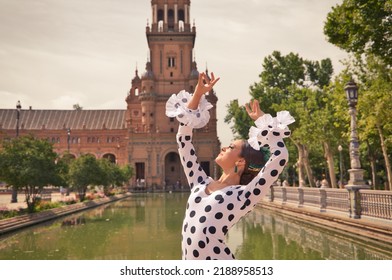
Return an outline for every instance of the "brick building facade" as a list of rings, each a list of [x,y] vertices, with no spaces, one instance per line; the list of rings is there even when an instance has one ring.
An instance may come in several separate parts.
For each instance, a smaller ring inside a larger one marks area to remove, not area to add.
[[[196,36],[196,27],[190,24],[190,0],[151,0],[152,22],[146,28],[146,34],[150,56],[144,71],[140,76],[137,69],[131,83],[131,87],[126,98],[126,110],[47,110],[19,109],[19,121],[17,121],[18,109],[0,109],[0,139],[30,134],[46,139],[54,144],[55,151],[60,155],[67,151],[75,157],[88,153],[98,158],[107,158],[120,165],[130,164],[135,170],[132,186],[139,182],[148,187],[163,188],[163,186],[172,186],[179,180],[183,186],[187,183],[183,174],[175,137],[178,125],[177,120],[165,116],[165,105],[170,95],[184,89],[192,93],[197,83],[199,71],[193,57],[193,52]],[[216,108],[217,98],[214,92],[210,92],[206,97],[215,106],[210,111],[211,118],[206,127],[195,131],[193,141],[198,154],[199,161],[206,172],[214,178],[218,172],[214,160],[220,149],[220,142],[217,136],[217,125]]]

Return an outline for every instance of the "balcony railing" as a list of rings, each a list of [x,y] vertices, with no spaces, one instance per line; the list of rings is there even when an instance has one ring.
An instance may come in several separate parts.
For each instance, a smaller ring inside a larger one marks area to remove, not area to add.
[[[353,218],[361,218],[361,216],[375,217],[383,219],[392,220],[392,191],[381,191],[362,189],[342,189],[320,188],[319,189],[313,188],[284,187],[278,186],[271,186],[268,197],[270,202],[282,203],[283,204],[288,203],[295,204],[299,207],[309,206],[318,208],[322,212],[330,210],[347,213]]]

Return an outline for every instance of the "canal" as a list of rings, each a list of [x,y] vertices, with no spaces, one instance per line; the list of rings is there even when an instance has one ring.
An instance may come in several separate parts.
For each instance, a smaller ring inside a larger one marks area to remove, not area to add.
[[[9,234],[0,236],[0,259],[7,260],[70,260],[170,260],[181,259],[181,227],[188,193],[169,193],[167,194],[136,194],[129,198],[69,216],[58,219]],[[325,259],[344,260],[352,260],[361,259],[365,260],[392,259],[392,251],[390,245],[363,239],[359,240],[350,235],[318,227],[303,221],[299,221],[262,209],[256,209],[242,220],[229,231],[226,242],[238,259],[247,260],[321,260]]]

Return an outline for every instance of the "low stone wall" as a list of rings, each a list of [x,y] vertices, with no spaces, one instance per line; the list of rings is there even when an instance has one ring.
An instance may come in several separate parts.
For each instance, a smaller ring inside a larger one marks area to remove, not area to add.
[[[117,196],[108,197],[90,201],[86,201],[51,209],[47,210],[37,213],[28,214],[6,219],[0,220],[0,235],[6,233],[25,227],[44,222],[50,220],[77,212],[109,203],[123,199],[132,195],[133,194],[127,193],[129,194],[115,195]]]
[[[343,215],[337,212],[327,211],[320,212],[319,208],[313,207],[299,207],[295,204],[291,203],[280,203],[264,200],[258,204],[258,207],[271,210],[294,219],[307,221],[318,225],[327,229],[337,230],[345,232],[359,239],[364,238],[370,238],[376,241],[384,242],[392,244],[392,222],[380,220],[361,218],[363,219],[353,219],[348,217],[348,215]]]

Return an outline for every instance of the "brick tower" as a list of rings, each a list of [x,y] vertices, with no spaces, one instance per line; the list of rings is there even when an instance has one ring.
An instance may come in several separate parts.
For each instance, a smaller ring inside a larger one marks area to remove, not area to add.
[[[152,16],[151,25],[147,23],[146,34],[150,56],[146,64],[145,70],[140,76],[137,69],[131,84],[131,88],[126,99],[127,105],[126,121],[128,129],[127,150],[129,163],[134,166],[136,171],[135,184],[156,188],[171,188],[179,182],[185,187],[187,183],[183,174],[175,140],[178,124],[177,120],[166,117],[165,112],[165,104],[171,94],[176,93],[184,89],[192,93],[197,83],[199,73],[193,56],[193,52],[196,36],[196,27],[190,23],[190,0],[151,0]],[[197,151],[199,161],[204,169],[211,177],[215,177],[217,172],[214,160],[220,148],[220,144],[217,134],[216,104],[218,99],[212,90],[206,97],[215,106],[210,112],[211,118],[207,126],[194,132],[194,144]]]

